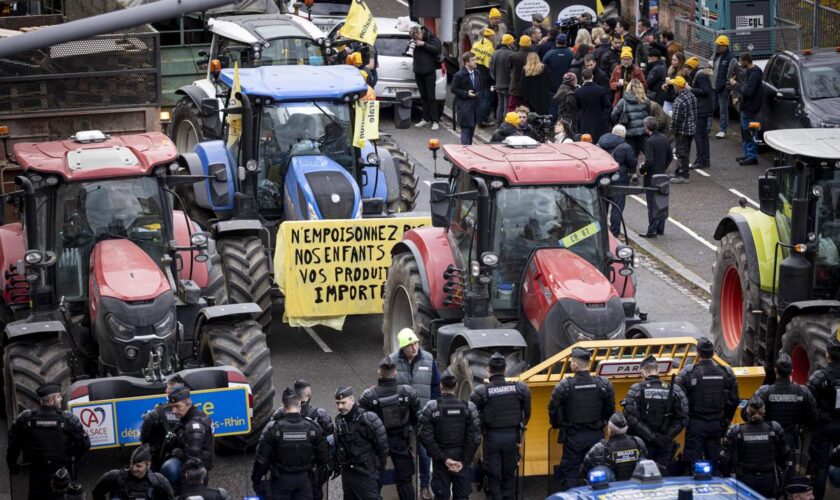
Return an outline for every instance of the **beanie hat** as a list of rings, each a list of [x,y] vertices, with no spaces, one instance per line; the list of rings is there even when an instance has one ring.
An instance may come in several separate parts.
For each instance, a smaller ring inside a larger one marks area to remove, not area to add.
[[[691,57],[685,61],[685,66],[686,66],[692,69],[696,69],[700,66],[700,61],[698,57],[694,56]]]
[[[506,113],[504,121],[509,124],[515,126],[519,125],[519,117],[517,113],[512,111],[507,113]]]
[[[502,16],[500,10],[497,8],[491,8],[489,12],[488,19],[501,18]]]
[[[522,35],[519,41],[519,45],[522,47],[529,47],[532,45],[532,41],[530,37],[526,35]]]
[[[483,36],[487,37],[491,37],[496,35],[495,31],[489,28],[485,28],[483,31]]]
[[[509,46],[513,44],[515,40],[513,36],[509,34],[504,34],[502,37],[501,41],[502,45]]]
[[[729,46],[730,42],[729,38],[725,35],[721,35],[716,38],[715,43],[717,45],[725,46]]]
[[[614,126],[611,133],[622,138],[626,138],[626,128],[623,124],[618,124]]]
[[[686,80],[681,76],[677,76],[671,80],[671,83],[676,87],[681,89],[686,87]]]
[[[627,46],[623,46],[620,53],[620,57],[621,59],[628,58],[633,58],[633,52],[631,48]]]
[[[576,80],[576,76],[574,73],[568,72],[563,77],[563,83],[570,84],[577,81]]]

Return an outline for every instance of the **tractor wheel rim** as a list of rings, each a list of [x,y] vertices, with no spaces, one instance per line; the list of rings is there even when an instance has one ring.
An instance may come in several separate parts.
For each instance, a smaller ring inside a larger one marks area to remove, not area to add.
[[[806,349],[801,344],[797,344],[791,352],[792,368],[792,373],[791,377],[794,382],[801,384],[807,383],[810,370],[810,363]]]
[[[196,144],[198,144],[198,134],[193,124],[188,120],[184,120],[179,123],[175,136],[177,149],[179,153],[185,153],[192,152]]]
[[[725,272],[721,288],[720,304],[720,319],[722,334],[727,347],[731,350],[737,349],[740,344],[742,339],[743,317],[743,292],[740,277],[737,270],[734,266],[730,266]]]
[[[413,312],[410,298],[408,292],[404,286],[398,286],[395,293],[393,301],[393,306],[391,310],[391,333],[390,337],[392,340],[391,352],[396,351],[399,347],[397,336],[399,332],[404,328],[413,328]]]

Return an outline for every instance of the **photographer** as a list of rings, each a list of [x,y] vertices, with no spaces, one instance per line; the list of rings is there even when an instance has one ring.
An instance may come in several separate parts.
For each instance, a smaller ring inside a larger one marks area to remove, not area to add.
[[[415,74],[415,79],[420,95],[423,117],[421,121],[415,124],[416,127],[423,127],[431,123],[431,130],[439,130],[439,118],[435,94],[436,72],[440,64],[439,59],[442,53],[442,45],[439,39],[433,35],[426,27],[414,26],[409,31],[411,39],[405,55],[413,57],[413,70]]]

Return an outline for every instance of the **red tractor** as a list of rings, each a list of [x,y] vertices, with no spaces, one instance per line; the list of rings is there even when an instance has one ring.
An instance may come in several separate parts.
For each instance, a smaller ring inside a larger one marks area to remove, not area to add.
[[[22,409],[39,406],[35,389],[43,383],[57,383],[67,390],[65,401],[101,401],[163,394],[164,380],[179,372],[195,390],[234,386],[250,386],[252,429],[259,429],[271,415],[274,391],[266,336],[254,318],[262,310],[255,304],[225,305],[221,271],[214,243],[181,211],[173,209],[173,185],[198,179],[171,175],[177,162],[185,162],[170,139],[159,132],[110,138],[98,131],[85,131],[67,140],[41,143],[17,143],[12,150],[22,173],[15,179],[21,190],[4,195],[17,209],[23,221],[0,225],[2,357],[6,416],[13,419]],[[258,430],[247,436],[232,436],[220,440],[224,446],[242,448],[256,441]]]
[[[459,392],[464,397],[475,383],[488,377],[486,367],[490,355],[497,350],[508,356],[508,376],[514,375],[579,341],[624,338],[628,326],[636,325],[633,336],[662,336],[667,329],[646,327],[636,305],[632,250],[608,233],[607,195],[651,190],[657,210],[667,213],[668,176],[655,176],[652,188],[612,185],[618,166],[607,152],[586,142],[560,145],[535,143],[523,145],[444,146],[443,153],[452,166],[446,180],[431,183],[432,226],[410,230],[393,250],[393,258],[385,288],[383,327],[385,352],[395,351],[397,334],[405,326],[414,329],[424,347],[434,353],[441,369],[451,366],[461,381]]]

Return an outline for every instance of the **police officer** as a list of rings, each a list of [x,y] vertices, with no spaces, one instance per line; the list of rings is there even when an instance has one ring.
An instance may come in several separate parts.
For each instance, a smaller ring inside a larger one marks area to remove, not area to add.
[[[168,402],[156,405],[152,410],[143,415],[140,437],[141,443],[149,444],[152,458],[152,470],[159,470],[163,462],[163,454],[167,437],[174,439],[172,432],[179,420],[172,411]],[[178,386],[188,386],[180,375],[175,375],[167,380],[165,388],[166,398]]]
[[[109,500],[113,498],[153,500],[173,500],[173,494],[172,487],[163,475],[151,470],[152,455],[149,444],[141,444],[132,453],[129,467],[111,470],[99,478],[92,491],[93,500]]]
[[[398,334],[399,349],[389,356],[397,366],[397,383],[401,385],[410,385],[417,393],[421,408],[431,399],[438,399],[440,395],[439,388],[440,374],[434,356],[420,347],[419,339],[413,330],[409,328],[404,328]],[[418,447],[419,475],[421,488],[421,498],[429,500],[432,496],[430,486],[430,475],[431,461],[425,449],[422,445]]]
[[[51,480],[51,486],[53,494],[49,499],[52,500],[85,500],[85,491],[79,482],[73,481],[69,472],[66,468],[61,468],[56,471]]]
[[[480,426],[480,417],[477,409],[471,401],[466,402],[455,398],[456,379],[452,374],[444,373],[440,381],[441,395],[439,399],[428,402],[423,409],[419,418],[419,437],[429,452],[434,464],[431,484],[436,499],[466,500],[471,492],[469,465],[481,441]]]
[[[580,479],[580,465],[586,453],[604,437],[603,430],[605,424],[615,411],[615,401],[614,388],[608,379],[598,376],[593,377],[589,371],[590,351],[578,347],[572,349],[570,367],[575,376],[562,379],[554,388],[548,408],[549,418],[552,428],[561,429],[557,440],[563,444],[563,456],[558,468],[559,476],[566,488],[578,486]]]
[[[789,466],[790,452],[782,427],[776,422],[764,420],[765,406],[763,400],[754,396],[748,403],[746,408],[748,419],[746,423],[733,425],[726,434],[720,457],[720,469],[724,476],[728,476],[730,472],[734,472],[737,478],[762,495],[775,498],[781,485],[781,479]]]
[[[629,433],[642,438],[648,450],[647,457],[657,463],[665,475],[672,463],[675,447],[674,438],[683,430],[688,422],[688,399],[680,386],[660,381],[658,361],[653,355],[649,355],[641,362],[641,371],[645,380],[632,385],[626,397],[624,414],[629,425]]]
[[[811,476],[814,480],[814,492],[816,500],[821,500],[824,495],[831,448],[840,442],[840,344],[836,339],[832,339],[827,346],[828,365],[817,368],[811,375],[808,381],[807,386],[816,399],[819,413],[819,420],[812,433],[809,451]]]
[[[780,424],[784,430],[784,434],[792,453],[796,455],[800,446],[800,437],[807,426],[809,429],[818,419],[816,401],[807,387],[791,382],[792,360],[788,354],[783,353],[778,357],[774,368],[776,379],[772,385],[762,385],[754,395],[764,401],[766,414],[765,420],[774,421]]]
[[[12,475],[20,474],[21,468],[18,462],[19,455],[23,452],[25,461],[30,463],[29,480],[29,500],[49,498],[51,492],[50,480],[54,473],[63,466],[73,470],[73,465],[90,447],[90,441],[77,417],[69,412],[61,411],[62,402],[61,387],[56,384],[47,384],[37,388],[36,393],[40,399],[40,408],[36,410],[25,410],[19,414],[9,429],[9,438],[6,459],[9,470]]]
[[[519,460],[518,451],[521,435],[530,419],[531,413],[531,395],[528,386],[523,382],[507,382],[505,378],[506,362],[504,355],[497,352],[490,357],[488,368],[490,376],[488,384],[479,384],[470,395],[470,401],[474,403],[480,414],[483,437],[483,465],[486,482],[486,497],[493,499],[513,499],[515,492],[515,477]]]
[[[785,500],[814,500],[813,486],[811,480],[806,477],[796,476],[789,481],[785,488]]]
[[[210,418],[193,404],[190,390],[183,386],[178,386],[172,390],[168,398],[172,411],[179,420],[173,430],[174,438],[167,445],[164,456],[164,461],[161,467],[161,472],[170,482],[177,492],[180,482],[180,470],[183,463],[190,458],[195,458],[201,460],[207,470],[212,469],[213,459],[213,426]]]
[[[396,366],[389,356],[380,361],[378,372],[378,385],[365,390],[359,400],[359,405],[362,409],[376,413],[385,427],[388,438],[389,451],[394,467],[396,486],[400,500],[413,500],[415,496],[412,480],[414,473],[414,461],[410,446],[411,426],[417,426],[417,415],[420,411],[419,400],[413,388],[408,385],[398,385]]]
[[[271,422],[263,431],[258,445],[251,478],[255,491],[265,497],[277,499],[297,499],[308,500],[312,498],[313,490],[309,472],[316,466],[326,467],[330,459],[328,447],[323,432],[318,424],[303,417],[300,411],[301,399],[291,388],[286,388],[282,395],[284,416]],[[264,477],[270,470],[271,482],[267,489],[261,482]]]
[[[179,500],[232,500],[231,497],[225,489],[221,488],[213,488],[205,486],[207,479],[207,471],[201,461],[195,458],[191,458],[185,462],[181,470],[181,485],[182,494],[176,498]]]
[[[336,405],[339,413],[335,420],[336,466],[334,475],[341,473],[344,498],[351,500],[379,500],[379,480],[380,470],[386,462],[388,451],[388,439],[384,425],[375,413],[363,410],[356,402],[352,387],[339,386],[335,394]]]
[[[586,477],[588,472],[593,468],[600,465],[605,465],[613,471],[616,481],[625,481],[630,479],[637,463],[647,457],[647,449],[643,440],[638,437],[628,435],[628,422],[622,413],[618,412],[611,415],[608,425],[607,438],[600,441],[591,448],[585,456],[581,470],[582,475]]]
[[[678,375],[675,383],[679,385],[687,395],[689,402],[689,421],[686,428],[685,445],[683,456],[685,469],[690,472],[694,462],[704,457],[712,465],[713,471],[717,474],[721,439],[725,433],[739,403],[737,381],[730,367],[719,366],[713,359],[714,349],[712,342],[706,338],[701,338],[697,344],[697,359],[695,363],[684,368]]]

